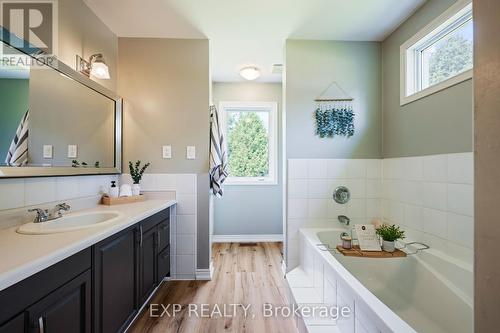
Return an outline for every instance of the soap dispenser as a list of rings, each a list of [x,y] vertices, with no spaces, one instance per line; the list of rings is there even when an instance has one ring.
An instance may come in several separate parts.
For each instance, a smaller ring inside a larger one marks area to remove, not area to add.
[[[109,195],[111,198],[115,198],[119,197],[119,190],[117,186],[116,185],[116,181],[111,181],[111,185],[109,193]]]

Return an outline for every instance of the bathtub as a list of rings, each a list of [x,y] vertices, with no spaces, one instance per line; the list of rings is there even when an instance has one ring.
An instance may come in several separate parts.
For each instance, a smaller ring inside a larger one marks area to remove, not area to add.
[[[313,284],[318,294],[322,294],[324,299],[336,300],[338,306],[347,304],[353,308],[354,317],[336,323],[340,332],[391,332],[452,333],[473,332],[473,294],[472,265],[455,260],[438,251],[431,249],[403,258],[386,258],[382,259],[347,257],[335,251],[324,251],[325,247],[317,244],[326,244],[333,249],[340,243],[340,234],[345,229],[300,229],[300,267],[312,277]]]

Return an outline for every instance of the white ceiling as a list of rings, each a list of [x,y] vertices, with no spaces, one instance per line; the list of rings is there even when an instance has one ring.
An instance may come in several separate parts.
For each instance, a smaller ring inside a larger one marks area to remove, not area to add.
[[[237,71],[246,65],[254,65],[260,68],[264,75],[257,81],[268,82],[281,82],[281,76],[271,74],[271,65],[283,62],[284,41],[289,38],[300,39],[369,41],[381,41],[427,0],[236,0],[84,0],[104,23],[116,34],[121,37],[207,38],[211,40],[211,52],[212,74],[214,81],[241,81]]]

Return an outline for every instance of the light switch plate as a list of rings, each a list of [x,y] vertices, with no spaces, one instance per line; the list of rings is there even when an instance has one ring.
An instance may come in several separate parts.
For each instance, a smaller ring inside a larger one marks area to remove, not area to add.
[[[43,145],[43,158],[50,159],[54,158],[53,157],[53,146],[51,145]]]
[[[171,159],[172,157],[172,149],[170,145],[164,145],[166,146],[162,146],[162,155],[163,159]]]
[[[189,159],[194,160],[196,157],[196,150],[195,146],[187,146],[186,149],[186,158]]]
[[[67,157],[70,158],[77,158],[77,145],[68,145],[68,150]]]

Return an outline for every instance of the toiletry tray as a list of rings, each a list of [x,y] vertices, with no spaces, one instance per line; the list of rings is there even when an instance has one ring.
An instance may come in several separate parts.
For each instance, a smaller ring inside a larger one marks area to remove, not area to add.
[[[101,202],[101,204],[110,206],[115,205],[132,203],[145,201],[145,199],[146,199],[144,195],[139,195],[135,196],[123,197],[112,198],[108,196],[103,196]]]
[[[344,249],[341,245],[337,245],[337,250],[341,253],[346,256],[360,257],[373,258],[389,258],[402,257],[406,257],[407,255],[406,253],[398,249],[391,253],[383,251],[361,251],[358,245],[354,245],[351,249]]]

